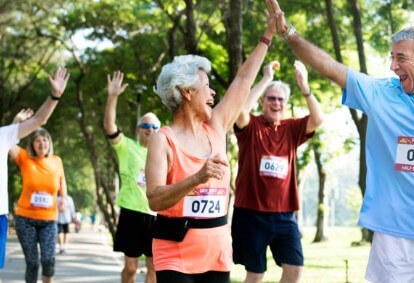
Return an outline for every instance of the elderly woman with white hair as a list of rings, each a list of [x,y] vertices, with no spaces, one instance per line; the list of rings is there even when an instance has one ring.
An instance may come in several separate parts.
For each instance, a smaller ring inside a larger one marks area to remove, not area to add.
[[[233,81],[218,105],[214,106],[215,91],[210,88],[208,75],[212,64],[205,58],[193,55],[178,56],[170,63],[164,66],[158,78],[155,90],[163,102],[173,113],[172,123],[151,136],[149,144],[146,168],[147,194],[151,208],[158,213],[153,235],[153,259],[158,283],[190,282],[217,283],[230,282],[230,271],[232,260],[231,242],[227,219],[230,172],[226,155],[226,134],[231,128],[243,106],[266,54],[271,39],[275,33],[275,0],[267,0],[268,9],[267,18],[267,29],[254,50],[238,71]]]
[[[17,204],[15,224],[17,235],[25,257],[26,266],[25,281],[28,283],[33,283],[37,282],[39,263],[39,254],[38,243],[40,247],[40,262],[42,266],[42,279],[44,283],[51,282],[55,271],[55,249],[57,237],[57,220],[58,216],[57,201],[58,192],[62,198],[66,197],[67,189],[63,166],[61,158],[53,154],[53,146],[51,137],[47,130],[40,128],[32,134],[27,149],[15,145],[10,149],[9,154],[12,160],[19,166],[22,177],[22,191]]]

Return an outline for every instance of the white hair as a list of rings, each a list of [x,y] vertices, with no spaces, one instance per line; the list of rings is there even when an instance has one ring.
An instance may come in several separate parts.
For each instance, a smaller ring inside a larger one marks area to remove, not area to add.
[[[154,118],[152,119],[156,120],[156,124],[159,126],[161,125],[160,121],[156,115],[152,112],[148,112],[142,116],[138,119],[137,126],[138,126],[143,122],[141,121],[145,118]]]
[[[156,85],[153,90],[161,99],[164,105],[174,112],[181,106],[182,100],[182,96],[179,87],[186,88],[194,88],[199,80],[199,76],[198,71],[201,70],[208,74],[211,69],[211,63],[207,58],[195,55],[184,55],[182,56],[176,56],[172,62],[164,65],[160,74],[158,77]]]
[[[267,95],[267,93],[270,89],[274,89],[279,91],[285,94],[285,100],[286,102],[289,98],[291,91],[290,86],[287,84],[279,80],[275,81],[273,81],[268,84],[262,95],[262,99],[263,98]]]
[[[414,26],[412,26],[404,29],[403,29],[395,34],[391,37],[391,41],[393,44],[400,41],[405,40],[407,40],[414,41]]]

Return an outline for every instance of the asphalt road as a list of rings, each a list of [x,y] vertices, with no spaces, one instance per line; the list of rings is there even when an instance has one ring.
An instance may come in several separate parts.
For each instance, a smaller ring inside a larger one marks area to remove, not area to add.
[[[79,233],[73,232],[69,234],[70,240],[65,253],[61,254],[56,253],[56,270],[54,278],[54,282],[59,283],[86,283],[90,282],[103,283],[109,283],[120,282],[120,275],[123,265],[123,253],[114,253],[112,250],[110,236],[104,229],[96,227],[93,228],[85,224]],[[24,283],[24,278],[25,266],[24,257],[19,243],[15,234],[11,231],[7,242],[5,268],[0,271],[0,282],[9,283]],[[144,282],[144,273],[139,271],[136,278],[136,282]],[[41,283],[41,269],[40,267],[38,283]],[[142,270],[145,271],[145,266],[141,266]],[[140,265],[145,263],[141,260]]]

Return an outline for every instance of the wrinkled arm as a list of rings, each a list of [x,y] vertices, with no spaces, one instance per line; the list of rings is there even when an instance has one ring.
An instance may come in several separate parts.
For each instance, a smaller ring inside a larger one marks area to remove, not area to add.
[[[230,130],[242,110],[248,96],[251,88],[261,66],[267,52],[268,46],[260,41],[249,57],[239,69],[235,77],[221,101],[214,109],[214,113],[210,122],[215,129],[221,129],[223,134]],[[276,32],[275,0],[266,0],[267,7],[267,11],[266,15],[267,19],[267,27],[264,36],[271,40]]]
[[[315,45],[309,42],[300,36],[296,34],[291,37],[287,40],[287,44],[291,47],[296,56],[311,66],[315,70],[323,76],[338,84],[341,88],[345,88],[346,86],[347,67],[333,59],[329,54]]]
[[[167,184],[167,175],[171,168],[172,153],[165,136],[164,133],[159,132],[151,135],[149,142],[145,173],[146,179],[147,196],[149,201],[150,208],[155,211],[165,210],[175,205],[191,191],[199,185],[205,183],[211,178],[222,179],[224,175],[223,166],[228,166],[227,161],[217,156],[208,159],[200,170],[194,174],[189,176],[181,181],[174,184]]]
[[[309,65],[318,72],[332,81],[338,84],[342,88],[346,88],[346,83],[347,67],[333,59],[328,53],[305,39],[298,34],[294,34],[288,38],[286,42],[292,49],[296,56]],[[275,12],[277,19],[276,25],[277,27],[277,33],[282,36],[287,34],[289,27],[285,18],[284,14],[276,0],[276,8]]]
[[[113,73],[113,78],[111,79],[110,75],[107,76],[108,86],[108,94],[107,101],[104,114],[104,128],[105,134],[109,135],[113,134],[117,132],[118,128],[116,124],[116,108],[119,95],[124,92],[128,84],[122,84],[124,75],[121,71],[117,71]],[[112,143],[116,144],[120,141],[121,137],[119,136],[111,140]]]
[[[9,150],[8,154],[9,154],[11,161],[15,162],[16,159],[18,155],[19,150],[19,146],[17,145],[13,145]]]
[[[48,96],[48,97],[42,106],[38,110],[33,117],[19,124],[18,139],[24,138],[32,132],[41,126],[45,124],[55,108],[59,100],[55,100]],[[63,93],[65,89],[70,75],[68,74],[65,67],[59,67],[56,71],[54,76],[49,76],[49,81],[51,85],[52,89],[52,95],[57,98],[60,98]]]
[[[323,112],[319,103],[314,95],[310,95],[310,96],[305,97],[309,110],[310,114],[310,118],[308,119],[306,129],[306,133],[308,134],[312,132],[323,123],[324,117]]]
[[[250,120],[249,112],[253,109],[255,104],[261,96],[269,83],[271,82],[274,76],[274,68],[279,68],[279,62],[275,61],[271,61],[270,63],[266,65],[263,69],[264,74],[262,79],[252,88],[242,110],[239,115],[236,121],[236,124],[239,129],[241,129],[247,126]]]
[[[308,73],[305,66],[302,62],[296,60],[294,63],[294,70],[297,82],[298,85],[305,98],[307,104],[310,112],[310,117],[307,122],[306,133],[308,134],[314,131],[318,127],[322,124],[323,120],[323,112],[320,105],[315,97],[312,93],[308,83]]]

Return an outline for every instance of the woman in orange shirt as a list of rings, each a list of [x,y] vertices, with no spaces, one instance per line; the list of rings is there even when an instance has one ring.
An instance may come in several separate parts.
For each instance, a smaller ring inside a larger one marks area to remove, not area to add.
[[[212,64],[205,58],[192,55],[174,57],[173,61],[163,67],[158,79],[155,91],[164,103],[173,113],[173,120],[170,126],[161,128],[159,132],[151,136],[148,151],[146,170],[147,194],[151,208],[158,212],[154,230],[153,251],[153,259],[158,283],[186,282],[191,283],[225,283],[230,282],[229,274],[232,261],[231,242],[227,220],[228,201],[230,177],[226,153],[226,133],[231,129],[245,102],[268,49],[270,42],[276,31],[275,19],[276,1],[268,0],[267,28],[253,52],[240,68],[226,93],[218,105],[213,108],[215,91],[210,88],[208,75]]]
[[[58,214],[57,205],[57,197],[58,191],[63,200],[67,191],[62,160],[57,156],[53,154],[53,146],[51,138],[48,132],[44,128],[39,128],[32,135],[26,150],[16,145],[12,147],[9,153],[12,160],[19,166],[22,176],[22,190],[15,213],[16,215],[15,224],[16,232],[25,256],[26,266],[25,278],[27,283],[37,282],[39,263],[39,257],[38,242],[40,247],[40,260],[42,267],[42,278],[44,283],[51,282],[55,269],[55,249],[57,237],[57,218]]]

